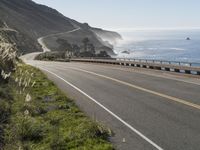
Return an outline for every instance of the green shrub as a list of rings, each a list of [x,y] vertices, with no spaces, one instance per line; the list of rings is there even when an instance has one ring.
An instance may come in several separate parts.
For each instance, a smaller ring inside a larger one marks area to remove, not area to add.
[[[10,114],[10,104],[5,100],[0,100],[0,124],[8,121],[7,120],[7,119]]]
[[[30,117],[18,117],[17,120],[18,123],[16,127],[17,127],[17,135],[19,135],[19,138],[23,141],[39,141],[43,138],[45,131],[44,124],[38,120],[34,119]]]
[[[6,99],[8,101],[12,100],[12,97],[10,93],[10,89],[9,89],[8,85],[1,85],[0,90],[0,99]]]

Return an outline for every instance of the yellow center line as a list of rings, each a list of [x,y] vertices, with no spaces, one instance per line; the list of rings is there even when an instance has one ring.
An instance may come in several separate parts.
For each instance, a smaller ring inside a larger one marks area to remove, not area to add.
[[[114,81],[127,86],[140,90],[145,92],[159,96],[167,99],[173,101],[183,104],[187,106],[189,106],[197,109],[200,110],[200,105],[192,103],[182,99],[171,96],[164,94],[158,92],[143,88],[139,86],[128,83],[114,78],[109,77],[104,75],[98,74],[94,72],[89,71],[78,68],[67,67],[70,68],[74,70],[80,71],[91,74],[97,76],[107,79]]]
[[[197,83],[193,81],[187,81],[183,79],[176,79],[172,77],[161,75],[156,75],[148,72],[144,72],[144,69],[145,68],[130,68],[129,66],[129,68],[125,66],[116,67],[116,65],[106,64],[108,66],[103,66],[100,64],[93,64],[89,63],[92,65],[97,66],[101,66],[103,68],[117,70],[133,73],[135,73],[149,76],[154,77],[166,79],[171,80],[187,83],[197,85],[198,85],[199,87],[200,83]],[[166,71],[164,72],[160,70],[158,70],[160,73],[169,74],[167,75],[172,75],[177,76],[172,73],[174,72],[166,72]],[[181,75],[183,75],[184,78],[189,78],[186,75],[182,74]],[[153,71],[157,73],[157,70],[148,70],[149,71]],[[200,79],[199,77],[195,77],[196,80],[199,80]],[[136,70],[136,69],[140,69],[141,70]],[[143,72],[141,72],[142,70]],[[180,74],[178,75],[180,76]],[[171,73],[173,74],[170,74]]]

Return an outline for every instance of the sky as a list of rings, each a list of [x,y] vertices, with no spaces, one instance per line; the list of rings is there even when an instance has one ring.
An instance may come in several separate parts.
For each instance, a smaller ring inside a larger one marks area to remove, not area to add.
[[[200,0],[32,0],[38,3],[46,5],[56,9],[66,16],[73,19],[83,23],[86,22],[95,27],[99,27],[107,29],[120,29],[143,28],[187,28],[200,27]]]

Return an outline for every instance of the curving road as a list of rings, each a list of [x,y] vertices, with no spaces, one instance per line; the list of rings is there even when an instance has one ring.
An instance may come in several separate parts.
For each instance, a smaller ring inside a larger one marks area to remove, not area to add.
[[[0,31],[10,31],[17,32],[19,31],[9,28],[0,28]]]
[[[38,38],[38,43],[42,46],[43,52],[47,52],[51,51],[46,45],[44,42],[44,39],[47,38],[54,36],[57,36],[71,33],[75,32],[81,29],[82,28],[77,28],[75,29],[74,29],[70,31],[59,33],[52,34]]]
[[[44,42],[44,39],[49,37],[54,36],[65,34],[66,34],[70,33],[75,32],[81,29],[82,28],[77,27],[79,28],[74,29],[70,31],[60,33],[52,34],[38,38],[38,43],[42,46],[43,52],[35,52],[24,55],[23,54],[20,58],[25,61],[32,60],[34,60],[36,56],[42,53],[46,52],[51,51],[46,45]]]
[[[160,71],[148,70],[146,69],[125,67],[109,65],[102,65],[83,63],[44,62],[40,61],[25,61],[29,64],[37,67],[44,71],[50,79],[54,81],[65,93],[72,97],[83,111],[92,118],[104,124],[112,129],[115,134],[111,139],[117,149],[122,150],[194,150],[200,150],[200,78],[195,78],[182,75],[173,74]]]
[[[82,28],[77,27],[77,28],[70,31],[60,33],[52,34],[38,38],[38,43],[42,46],[43,52],[35,52],[24,55],[19,58],[23,59],[24,61],[33,60],[34,60],[36,56],[42,53],[51,51],[46,45],[44,42],[44,39],[52,36],[56,36],[66,34],[75,32],[81,29]]]

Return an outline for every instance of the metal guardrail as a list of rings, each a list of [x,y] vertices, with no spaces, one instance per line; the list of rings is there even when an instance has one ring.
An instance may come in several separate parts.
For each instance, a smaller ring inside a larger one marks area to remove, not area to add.
[[[182,73],[191,74],[200,75],[200,63],[183,62],[175,61],[156,60],[139,59],[123,58],[90,58],[92,57],[87,58],[83,57],[85,58],[73,58],[69,59],[72,61],[83,62],[98,63],[111,64],[120,65],[137,67],[153,69],[160,70],[170,71]]]
[[[116,60],[127,61],[141,62],[148,63],[163,64],[175,65],[182,66],[196,67],[200,67],[200,63],[194,62],[190,62],[174,61],[161,60],[147,59],[143,59],[127,58],[116,58]]]
[[[148,63],[162,64],[175,65],[182,66],[195,67],[199,67],[200,69],[200,63],[196,62],[191,62],[175,61],[162,60],[150,59],[145,59],[129,58],[113,58],[97,57],[82,57],[78,58],[71,58],[74,59],[90,59],[94,60],[95,59],[100,60],[98,59],[107,60],[115,60],[124,61],[128,61],[132,62],[131,61],[135,62]]]

